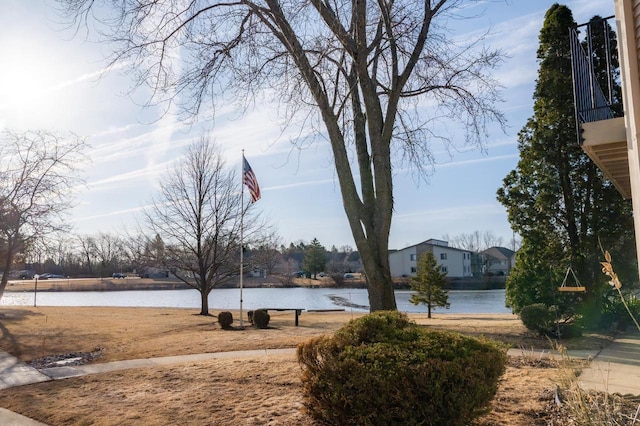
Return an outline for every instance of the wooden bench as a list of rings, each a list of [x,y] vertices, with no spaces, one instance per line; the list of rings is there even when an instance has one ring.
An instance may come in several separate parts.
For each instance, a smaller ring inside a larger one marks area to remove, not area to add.
[[[302,308],[262,308],[269,312],[269,310],[276,311],[295,311],[295,326],[299,326],[299,317],[304,309]]]

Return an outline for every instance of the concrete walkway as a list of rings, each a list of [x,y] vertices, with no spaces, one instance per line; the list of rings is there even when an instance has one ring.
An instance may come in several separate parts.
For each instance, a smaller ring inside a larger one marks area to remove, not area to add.
[[[130,360],[75,366],[66,366],[47,368],[38,370],[27,365],[7,353],[0,351],[0,395],[2,389],[53,380],[57,380],[91,374],[105,373],[122,370],[147,367],[162,366],[216,359],[269,356],[276,355],[294,355],[296,350],[292,348],[279,349],[253,350],[199,354]],[[582,389],[604,391],[609,393],[640,395],[640,332],[634,330],[621,334],[602,351],[569,351],[568,356],[572,358],[593,360],[587,368],[583,369],[579,379]],[[0,425],[34,425],[47,426],[0,407]],[[558,356],[554,353],[511,349],[507,352],[511,356]]]
[[[579,377],[580,384],[583,389],[603,391],[612,394],[617,393],[623,395],[629,394],[634,395],[640,395],[640,331],[628,329],[630,330],[617,336],[614,341],[601,351],[590,364],[588,368],[583,369]]]

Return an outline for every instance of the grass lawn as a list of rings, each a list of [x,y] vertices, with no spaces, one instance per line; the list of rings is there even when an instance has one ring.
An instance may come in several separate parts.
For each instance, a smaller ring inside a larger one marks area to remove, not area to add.
[[[304,413],[299,375],[300,369],[294,356],[275,356],[222,359],[93,375],[0,390],[0,406],[51,425],[147,425],[193,424],[198,425],[313,425],[313,420]],[[252,349],[293,347],[312,337],[333,332],[358,314],[340,312],[302,313],[299,326],[295,328],[293,312],[271,312],[270,329],[221,330],[215,317],[200,316],[194,309],[70,307],[0,307],[0,348],[27,362],[37,362],[47,357],[72,353],[94,354],[93,363],[152,357]],[[564,424],[547,422],[557,414],[549,410],[560,370],[554,363],[525,362],[530,348],[549,348],[550,342],[527,331],[515,315],[466,315],[436,314],[433,319],[427,319],[425,314],[409,314],[410,319],[428,327],[451,330],[471,335],[484,335],[523,349],[523,359],[512,359],[502,381],[491,412],[480,420],[480,425],[508,425]],[[564,344],[570,348],[591,348],[605,346],[609,338],[599,335],[589,335]],[[234,325],[239,326],[238,313],[234,312]]]

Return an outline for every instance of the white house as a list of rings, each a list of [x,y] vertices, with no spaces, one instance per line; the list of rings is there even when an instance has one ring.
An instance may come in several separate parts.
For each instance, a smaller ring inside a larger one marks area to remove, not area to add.
[[[415,276],[417,271],[417,264],[421,255],[427,252],[432,252],[443,273],[446,273],[448,278],[457,278],[472,277],[471,264],[471,252],[451,247],[449,247],[448,242],[434,239],[430,239],[421,243],[398,250],[390,251],[389,256],[390,269],[392,277],[402,277]]]

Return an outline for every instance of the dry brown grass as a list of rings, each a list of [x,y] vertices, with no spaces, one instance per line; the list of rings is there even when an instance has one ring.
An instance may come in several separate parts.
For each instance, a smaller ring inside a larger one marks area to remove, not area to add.
[[[300,369],[293,355],[256,358],[219,359],[164,367],[153,367],[87,376],[8,389],[0,391],[0,406],[52,425],[94,424],[99,425],[172,425],[176,424],[213,425],[313,425],[313,421],[304,413],[299,377]],[[247,329],[234,331],[221,330],[214,317],[199,316],[195,310],[150,308],[1,307],[0,312],[0,347],[28,362],[45,356],[75,352],[99,351],[101,355],[93,363],[149,357],[262,348],[292,347],[314,336],[333,332],[354,316],[347,313],[302,313],[299,327],[294,327],[293,312],[272,312],[271,328],[266,330]],[[558,375],[556,368],[541,368],[515,363],[507,369],[491,412],[480,421],[481,426],[545,424],[546,408]],[[476,335],[481,334],[511,343],[516,347],[538,347],[547,343],[527,332],[514,315],[437,315],[429,321],[424,314],[411,314],[410,318],[420,324]],[[586,340],[592,344],[600,344],[597,339]]]

